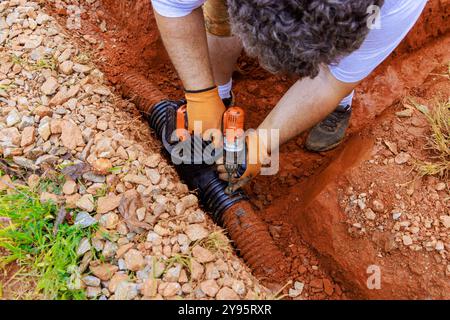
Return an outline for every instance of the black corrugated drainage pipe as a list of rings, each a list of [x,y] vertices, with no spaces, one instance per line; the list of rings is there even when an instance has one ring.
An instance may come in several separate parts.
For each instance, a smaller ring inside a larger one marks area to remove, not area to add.
[[[227,184],[218,178],[214,165],[202,164],[180,164],[175,166],[181,178],[191,189],[196,191],[205,210],[211,214],[215,222],[226,229],[240,255],[252,269],[255,275],[267,284],[282,283],[286,278],[289,271],[283,255],[272,239],[266,225],[255,212],[242,191],[237,191],[232,196],[225,193]],[[165,100],[162,93],[141,75],[130,74],[123,77],[122,84],[123,94],[134,102],[157,135],[159,139],[164,140],[166,119],[169,109],[176,109],[183,103]],[[170,153],[170,148],[166,144],[165,151]]]

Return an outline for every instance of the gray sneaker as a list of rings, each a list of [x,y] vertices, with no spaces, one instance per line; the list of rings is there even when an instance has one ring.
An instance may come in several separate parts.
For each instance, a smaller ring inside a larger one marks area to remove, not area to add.
[[[344,140],[346,129],[348,128],[352,110],[350,106],[344,106],[340,105],[325,119],[314,127],[311,130],[307,138],[305,146],[309,151],[319,152],[328,151],[338,146]]]

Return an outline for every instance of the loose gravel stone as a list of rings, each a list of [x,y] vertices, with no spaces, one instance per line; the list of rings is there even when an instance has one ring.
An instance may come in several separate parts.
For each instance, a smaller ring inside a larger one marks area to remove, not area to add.
[[[141,269],[145,266],[145,261],[141,252],[135,249],[130,249],[129,251],[125,253],[124,258],[127,269],[133,271],[137,271]]]
[[[76,206],[82,210],[84,211],[91,212],[94,210],[94,199],[92,195],[91,194],[87,194],[82,196],[81,197],[76,203]]]
[[[200,284],[200,288],[204,293],[210,297],[215,297],[219,290],[219,286],[218,286],[216,281],[214,280],[205,280]]]
[[[74,223],[74,225],[78,226],[82,228],[86,228],[93,225],[98,222],[95,219],[89,215],[89,213],[82,211],[77,214]]]
[[[99,197],[97,204],[97,213],[103,214],[112,211],[118,207],[122,198],[122,196],[111,194],[108,195],[104,197]]]
[[[202,225],[196,224],[191,224],[186,227],[186,233],[189,238],[191,241],[195,241],[203,239],[207,237],[208,236],[208,232]]]

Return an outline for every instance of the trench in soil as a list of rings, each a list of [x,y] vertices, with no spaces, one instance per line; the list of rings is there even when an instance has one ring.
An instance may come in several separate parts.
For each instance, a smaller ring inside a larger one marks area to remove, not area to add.
[[[305,133],[282,147],[280,155],[280,170],[277,176],[256,178],[245,190],[267,226],[273,238],[284,254],[291,269],[290,278],[308,284],[308,297],[316,299],[340,299],[350,297],[366,297],[339,275],[340,271],[326,262],[323,269],[321,253],[304,241],[286,201],[297,201],[296,206],[304,206],[318,194],[331,179],[359,161],[370,148],[373,139],[367,136],[362,129],[366,126],[377,126],[381,121],[375,117],[383,113],[394,113],[387,108],[392,105],[411,89],[420,85],[436,64],[435,57],[444,54],[448,45],[448,28],[445,22],[450,7],[438,1],[432,1],[417,26],[391,57],[370,77],[358,88],[354,105],[354,113],[348,139],[340,148],[327,153],[309,153],[303,147]],[[120,80],[124,74],[138,71],[170,98],[177,99],[182,97],[182,86],[161,43],[149,2],[145,0],[134,1],[128,0],[121,1],[103,0],[94,3],[91,8],[85,7],[81,35],[92,35],[101,40],[103,44],[98,57],[94,59],[108,77],[109,81],[120,91],[121,87]],[[256,61],[243,56],[239,60],[238,69],[234,75],[234,89],[237,99],[237,104],[246,110],[249,127],[257,127],[295,80],[282,76],[274,76],[260,68]],[[68,13],[63,10],[53,8],[48,5],[49,11],[62,19]],[[325,170],[337,157],[343,166]],[[325,291],[314,286],[319,279],[325,287],[334,289]],[[107,31],[103,33],[99,27],[100,21],[106,21]],[[406,76],[401,79],[395,78],[395,69]],[[424,50],[428,50],[422,54],[416,49]],[[320,181],[313,182],[320,174]],[[445,44],[441,48],[439,42]]]

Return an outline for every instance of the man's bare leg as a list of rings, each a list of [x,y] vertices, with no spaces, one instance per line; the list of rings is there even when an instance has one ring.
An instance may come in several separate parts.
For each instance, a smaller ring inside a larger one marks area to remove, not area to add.
[[[208,33],[207,37],[210,57],[215,81],[218,86],[227,84],[230,80],[235,69],[237,60],[242,52],[242,44],[239,38],[234,36],[230,37],[219,37]]]
[[[184,17],[176,18],[170,18],[164,17],[155,12],[156,19],[160,33],[166,49],[177,72],[186,90],[193,91],[209,88],[215,85],[211,64],[209,58],[206,34],[202,9],[198,8],[188,15]]]

